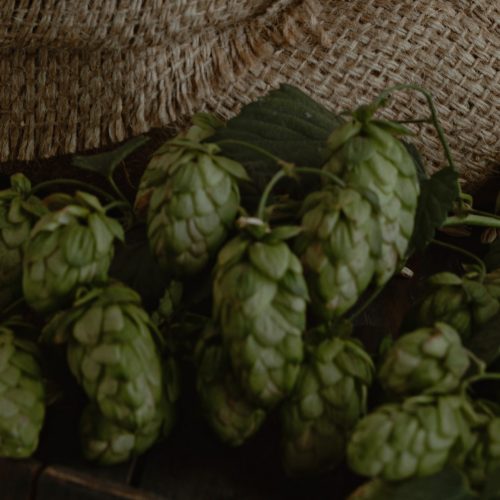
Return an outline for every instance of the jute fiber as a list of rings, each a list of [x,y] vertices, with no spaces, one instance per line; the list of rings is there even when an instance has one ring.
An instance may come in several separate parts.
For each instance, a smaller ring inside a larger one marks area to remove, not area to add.
[[[224,118],[232,117],[241,106],[285,82],[295,85],[333,110],[342,110],[367,102],[386,87],[398,83],[415,83],[426,87],[435,97],[436,105],[463,177],[472,185],[486,178],[500,161],[500,134],[498,124],[500,113],[500,2],[488,0],[421,0],[417,1],[357,0],[348,1],[332,0],[100,0],[4,0],[0,9],[0,103],[2,114],[0,126],[0,161],[41,158],[102,147],[158,127],[182,126],[191,114],[202,109],[213,110]],[[401,118],[428,116],[424,101],[418,94],[395,93],[394,103],[386,115]],[[425,126],[423,133],[424,155],[432,168],[443,163],[442,151],[432,127]]]

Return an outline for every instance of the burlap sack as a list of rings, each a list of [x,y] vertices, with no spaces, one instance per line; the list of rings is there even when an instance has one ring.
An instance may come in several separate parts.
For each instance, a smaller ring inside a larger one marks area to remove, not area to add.
[[[348,109],[375,96],[381,89],[396,83],[417,83],[428,88],[434,95],[440,116],[464,178],[473,184],[482,179],[499,164],[500,58],[500,3],[487,0],[421,0],[417,1],[359,0],[348,1],[332,0],[124,0],[4,0],[0,9],[0,103],[3,118],[0,127],[0,160],[39,158],[104,146],[157,127],[182,125],[195,110],[210,109],[228,119],[243,105],[283,82],[293,83],[334,110]],[[399,93],[389,116],[424,116],[428,114],[420,97]],[[435,133],[427,126],[423,138],[425,155],[436,167],[443,159]]]

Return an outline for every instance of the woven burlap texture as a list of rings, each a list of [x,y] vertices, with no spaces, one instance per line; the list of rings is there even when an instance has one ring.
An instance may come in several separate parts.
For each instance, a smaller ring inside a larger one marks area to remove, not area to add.
[[[242,106],[283,82],[294,84],[333,110],[344,110],[366,102],[387,86],[399,83],[418,83],[431,91],[463,177],[473,184],[482,179],[499,162],[500,136],[497,125],[500,108],[500,6],[499,2],[450,0],[389,1],[383,0],[324,1],[190,0],[131,0],[127,2],[79,0],[7,0],[0,8],[0,102],[3,118],[0,128],[0,160],[31,159],[100,147],[158,127],[182,125],[193,112],[208,108],[228,119]],[[415,94],[397,93],[387,115],[400,118],[428,116],[424,101]],[[425,156],[432,166],[439,166],[443,155],[435,133],[427,126],[421,130]]]

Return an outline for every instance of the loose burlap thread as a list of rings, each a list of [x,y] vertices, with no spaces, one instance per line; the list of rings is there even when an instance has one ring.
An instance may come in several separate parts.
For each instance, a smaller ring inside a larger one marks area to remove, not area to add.
[[[183,125],[192,113],[206,108],[228,119],[243,106],[284,82],[296,85],[331,109],[341,111],[369,101],[386,87],[398,83],[418,83],[434,94],[437,108],[461,173],[471,185],[483,181],[499,162],[500,140],[497,123],[500,112],[500,3],[486,0],[417,1],[355,0],[351,1],[291,0],[131,0],[122,3],[115,0],[6,0],[0,10],[0,104],[3,119],[0,126],[0,161],[42,158],[105,146],[158,127]],[[415,94],[397,93],[385,115],[400,118],[428,116],[424,101]],[[420,130],[424,155],[433,169],[442,164],[442,149],[431,126]]]

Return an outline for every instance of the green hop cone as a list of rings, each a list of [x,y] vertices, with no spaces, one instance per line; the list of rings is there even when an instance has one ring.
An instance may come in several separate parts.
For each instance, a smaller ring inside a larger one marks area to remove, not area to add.
[[[139,430],[158,418],[165,395],[160,355],[153,338],[153,325],[140,304],[140,298],[134,291],[119,283],[110,283],[101,287],[81,290],[72,308],[56,314],[43,331],[44,338],[57,342],[67,341],[67,357],[70,370],[100,413],[112,423],[131,431]]]
[[[264,233],[258,237],[247,233],[238,236],[225,245],[219,254],[214,273],[213,292],[214,318],[222,333],[224,344],[229,353],[233,370],[248,397],[254,402],[265,407],[273,406],[290,393],[296,382],[303,356],[302,334],[305,328],[308,293],[300,262],[282,239],[297,234],[284,227],[268,232],[260,225],[256,228]]]
[[[26,301],[35,310],[42,313],[49,313],[66,306],[72,302],[74,293],[79,286],[106,279],[109,267],[114,254],[114,239],[123,240],[123,229],[117,221],[107,216],[99,201],[90,194],[78,192],[63,208],[45,215],[36,224],[25,247],[23,263],[23,290]]]
[[[44,423],[45,411],[45,391],[38,359],[38,350],[34,343],[15,338],[14,332],[6,327],[0,326],[0,457],[24,458],[31,456],[38,446],[40,432]]]
[[[377,233],[378,226],[376,210],[370,201],[354,189],[348,188],[328,187],[320,191],[311,193],[304,202],[302,210],[302,232],[297,239],[295,250],[301,259],[311,298],[311,304],[316,313],[325,319],[333,319],[339,317],[352,307],[363,292],[373,280],[377,258],[380,250],[380,237]]]
[[[395,481],[437,473],[446,465],[455,450],[459,448],[470,433],[469,423],[465,414],[465,403],[460,396],[418,396],[407,399],[399,404],[388,404],[379,407],[358,422],[350,439],[347,450],[348,463],[352,470],[361,475]]]
[[[500,309],[499,299],[491,294],[494,289],[494,281],[487,285],[488,277],[483,284],[474,278],[460,277],[450,272],[443,272],[431,276],[427,281],[427,287],[422,298],[413,306],[404,322],[406,329],[423,326],[431,326],[438,321],[451,325],[460,335],[464,340],[470,338],[477,329],[496,315]]]
[[[147,219],[148,235],[153,253],[162,267],[168,272],[178,276],[193,275],[202,270],[224,242],[237,214],[240,198],[237,180],[249,180],[242,165],[218,154],[220,150],[216,144],[201,143],[197,140],[177,138],[166,143],[154,154],[150,163],[146,169],[135,206],[148,205]]]
[[[458,388],[470,364],[468,352],[463,346],[460,337],[454,328],[444,323],[437,322],[433,327],[424,327],[402,335],[386,353],[378,374],[381,384],[385,390],[395,395],[402,396],[424,393],[447,394]]]
[[[344,458],[348,435],[353,427],[366,410],[367,389],[372,380],[374,369],[371,358],[357,342],[349,339],[335,338],[321,341],[318,345],[308,346],[305,361],[295,388],[290,398],[284,402],[281,414],[283,426],[283,435],[282,442],[284,468],[289,475],[302,475],[320,472],[337,466]]]
[[[232,371],[229,358],[222,345],[222,339],[213,326],[209,325],[205,330],[196,348],[197,368],[197,389],[205,417],[210,426],[223,442],[232,446],[238,446],[242,444],[255,434],[263,424],[266,417],[266,412],[247,400]]]
[[[467,455],[464,466],[464,469],[472,485],[478,487],[482,486],[486,481],[489,474],[500,468],[500,417],[493,417],[484,428],[475,433],[475,442]]]
[[[24,244],[28,241],[31,229],[36,220],[46,212],[46,208],[38,198],[31,195],[31,183],[23,174],[16,174],[11,177],[11,187],[0,192],[0,309],[4,308],[22,295],[22,253]]]
[[[413,230],[419,192],[419,185],[414,161],[400,140],[396,139],[397,134],[406,133],[402,127],[392,122],[371,119],[373,110],[362,106],[354,115],[354,119],[337,128],[328,139],[328,144],[333,153],[324,169],[342,177],[347,184],[354,187],[361,192],[370,193],[378,199],[379,211],[377,219],[381,242],[381,250],[375,264],[375,276],[378,285],[382,285],[393,275],[401,261],[405,259],[409,243]]]

